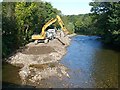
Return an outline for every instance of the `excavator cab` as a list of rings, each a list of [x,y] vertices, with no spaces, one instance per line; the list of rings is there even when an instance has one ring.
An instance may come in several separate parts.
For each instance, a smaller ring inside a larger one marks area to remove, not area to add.
[[[51,40],[55,39],[56,35],[56,29],[48,29],[46,32],[46,38],[50,39]]]

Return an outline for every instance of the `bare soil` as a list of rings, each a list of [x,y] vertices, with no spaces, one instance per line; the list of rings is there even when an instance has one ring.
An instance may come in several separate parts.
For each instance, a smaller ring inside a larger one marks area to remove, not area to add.
[[[60,39],[58,40],[58,39],[51,40],[50,42],[46,44],[42,43],[39,43],[36,45],[32,42],[26,45],[27,48],[24,49],[20,52],[18,52],[14,55],[9,58],[7,62],[18,67],[22,67],[21,68],[19,71],[19,75],[21,79],[23,85],[31,84],[37,86],[43,84],[42,82],[41,84],[41,80],[47,80],[51,77],[57,77],[60,81],[65,75],[65,77],[69,77],[68,73],[67,72],[67,68],[62,65],[62,64],[58,62],[63,56],[66,52],[66,48],[70,43],[70,39],[67,35],[66,37],[62,36],[60,36],[56,37]],[[61,40],[65,45],[62,44],[59,40]],[[42,87],[46,87],[44,84]]]
[[[54,48],[53,48],[49,46],[36,46],[32,47],[29,48],[28,46],[28,49],[25,50],[21,53],[26,54],[38,55],[41,54],[48,54],[52,52],[55,52]]]

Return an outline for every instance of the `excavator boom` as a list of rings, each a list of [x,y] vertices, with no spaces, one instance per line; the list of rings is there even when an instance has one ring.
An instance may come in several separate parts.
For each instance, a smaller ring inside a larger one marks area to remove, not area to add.
[[[52,23],[56,22],[57,19],[55,18],[54,20],[53,18],[47,22],[42,28],[42,31],[40,35],[32,35],[32,39],[34,40],[45,39],[46,35],[45,31],[47,27],[51,25]]]
[[[42,40],[46,39],[46,31],[45,33],[46,28],[55,22],[58,21],[59,25],[60,25],[62,30],[67,34],[69,33],[68,30],[63,26],[65,26],[61,18],[59,18],[61,17],[57,15],[55,19],[53,19],[53,18],[46,23],[42,28],[42,31],[40,35],[32,35],[32,39],[35,40],[41,40],[42,38]]]
[[[61,26],[62,30],[67,34],[69,33],[64,24],[61,18],[59,18],[61,17],[57,15],[56,17],[60,26]]]
[[[57,19],[55,18],[54,20],[53,18],[47,22],[43,27],[42,30],[41,35],[44,36],[46,28],[55,22],[56,22]]]

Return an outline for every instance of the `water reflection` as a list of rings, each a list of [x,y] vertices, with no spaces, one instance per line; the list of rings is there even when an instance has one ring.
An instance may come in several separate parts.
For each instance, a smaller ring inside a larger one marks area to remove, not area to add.
[[[118,87],[118,57],[120,54],[120,52],[116,51],[112,49],[107,48],[98,40],[97,39],[101,37],[93,36],[76,36],[72,38],[71,44],[67,49],[67,53],[63,58],[61,61],[69,70],[68,72],[70,76],[70,78],[64,78],[64,81],[61,81],[56,78],[49,78],[49,80],[41,81],[42,83],[43,81],[43,85],[39,85],[36,87],[46,87],[46,82],[50,83],[54,87],[63,87],[63,84],[68,87],[72,87],[72,88],[76,87],[85,88],[109,88],[114,88]],[[2,71],[3,69],[3,87],[21,87],[21,80],[18,74],[19,68],[13,66],[8,64],[4,65],[3,65]],[[35,88],[32,86],[22,86],[23,87],[30,87]]]
[[[73,87],[80,87],[84,88],[97,87],[117,87],[117,68],[117,53],[112,50],[110,50],[103,48],[103,46],[101,42],[96,39],[100,38],[101,37],[93,36],[76,36],[72,39],[71,44],[67,49],[67,53],[66,56],[64,56],[63,60],[60,62],[62,63],[70,69],[69,73],[71,77],[70,79],[65,79],[67,82],[72,83]]]

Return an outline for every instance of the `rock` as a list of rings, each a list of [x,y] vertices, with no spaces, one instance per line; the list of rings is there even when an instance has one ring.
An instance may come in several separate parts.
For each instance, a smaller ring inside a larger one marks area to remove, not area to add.
[[[26,84],[26,79],[29,75],[30,74],[29,65],[28,67],[27,65],[23,67],[19,72],[19,74],[23,84]]]
[[[25,49],[27,51],[22,50],[22,52],[18,52],[14,55],[9,58],[8,62],[12,64],[17,66],[21,64],[22,65],[24,66],[20,69],[19,74],[21,78],[23,84],[27,84],[26,83],[28,80],[33,83],[38,82],[39,82],[44,79],[46,79],[52,76],[58,76],[60,78],[64,76],[69,77],[70,77],[68,73],[67,72],[67,68],[62,65],[63,64],[58,63],[58,59],[59,61],[66,52],[66,45],[67,47],[70,43],[70,41],[69,37],[65,36],[66,37],[60,36],[61,40],[65,43],[65,46],[60,43],[57,39],[55,39],[49,42],[48,44],[40,43],[36,45],[35,45],[32,43],[27,44],[27,45],[25,46],[29,48]],[[43,65],[43,67],[42,69],[35,67],[29,67],[32,65],[38,65],[36,64]],[[48,67],[44,67],[45,65]],[[51,49],[47,48],[50,47]],[[60,71],[57,70],[59,69]],[[44,50],[44,54],[43,52]],[[42,48],[43,47],[45,48]],[[49,51],[50,50],[52,51]]]

